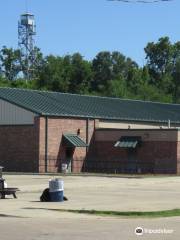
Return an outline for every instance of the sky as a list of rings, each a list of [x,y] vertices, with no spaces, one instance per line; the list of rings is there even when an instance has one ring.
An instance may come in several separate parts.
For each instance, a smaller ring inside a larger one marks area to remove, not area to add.
[[[145,63],[145,57],[144,48],[148,42],[157,42],[160,37],[169,36],[173,43],[180,40],[180,0],[176,0],[169,2],[150,4],[132,4],[103,0],[0,0],[0,27],[1,31],[0,38],[0,49],[3,46],[18,48],[18,30],[17,26],[20,15],[24,13],[28,8],[28,11],[35,15],[37,28],[36,45],[40,48],[44,55],[53,54],[63,56],[67,54],[72,54],[78,51],[86,59],[91,60],[101,51],[118,51],[137,62],[142,67]]]

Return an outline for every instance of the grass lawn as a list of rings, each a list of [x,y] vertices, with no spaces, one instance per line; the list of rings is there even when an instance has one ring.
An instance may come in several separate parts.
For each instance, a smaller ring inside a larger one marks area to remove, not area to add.
[[[171,217],[180,216],[180,209],[176,209],[159,211],[147,211],[141,212],[137,211],[128,211],[124,212],[118,211],[111,211],[93,210],[87,210],[83,209],[79,210],[69,209],[43,209],[45,210],[49,210],[63,212],[68,212],[78,214],[88,214],[93,215],[100,216],[123,217],[127,217],[138,218],[136,217],[143,218],[156,218]]]

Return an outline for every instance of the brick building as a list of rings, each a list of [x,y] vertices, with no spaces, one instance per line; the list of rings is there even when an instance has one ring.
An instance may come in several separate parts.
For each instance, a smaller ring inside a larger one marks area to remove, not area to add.
[[[28,172],[60,172],[65,169],[70,172],[79,172],[83,171],[94,172],[123,173],[169,173],[176,174],[180,173],[180,135],[178,129],[180,125],[180,105],[148,102],[111,98],[87,96],[41,91],[37,91],[22,89],[0,88],[0,165],[3,165],[7,171]]]

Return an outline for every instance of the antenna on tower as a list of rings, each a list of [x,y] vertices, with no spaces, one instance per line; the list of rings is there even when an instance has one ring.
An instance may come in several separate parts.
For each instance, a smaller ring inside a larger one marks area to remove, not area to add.
[[[26,0],[25,3],[26,14],[27,12],[28,14],[28,0]]]
[[[26,12],[26,13],[21,15],[18,24],[18,45],[21,53],[22,65],[22,71],[26,80],[28,80],[32,79],[33,73],[33,68],[35,61],[35,53],[34,49],[35,43],[34,36],[36,35],[36,31],[35,18],[33,14]]]

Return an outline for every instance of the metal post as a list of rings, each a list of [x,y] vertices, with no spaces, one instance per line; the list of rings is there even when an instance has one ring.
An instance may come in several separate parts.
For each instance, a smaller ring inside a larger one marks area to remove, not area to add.
[[[168,128],[171,128],[171,122],[172,121],[168,120]]]

